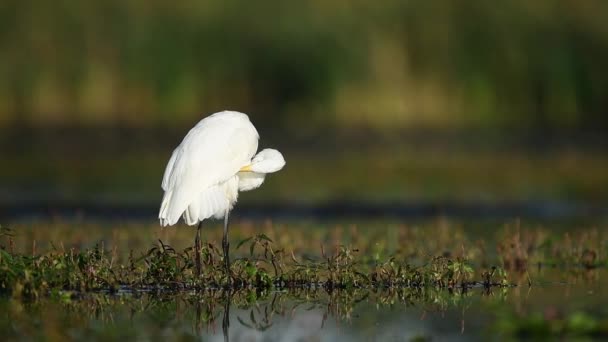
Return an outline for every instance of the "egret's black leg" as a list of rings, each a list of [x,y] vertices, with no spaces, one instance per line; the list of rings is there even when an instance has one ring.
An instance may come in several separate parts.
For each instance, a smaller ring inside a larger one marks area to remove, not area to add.
[[[195,243],[195,261],[197,276],[200,277],[201,273],[201,267],[202,269],[201,262],[201,240],[200,233],[202,225],[202,220],[198,225],[196,234]]]
[[[227,275],[230,275],[230,268],[229,251],[228,232],[229,212],[230,211],[226,210],[224,221],[224,231],[222,243],[223,251],[224,255],[225,267]]]

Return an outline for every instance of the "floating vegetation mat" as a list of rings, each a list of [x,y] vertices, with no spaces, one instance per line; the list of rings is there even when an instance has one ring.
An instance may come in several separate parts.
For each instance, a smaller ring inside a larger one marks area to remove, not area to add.
[[[131,253],[126,263],[118,262],[116,253],[99,246],[81,251],[56,249],[40,254],[26,255],[12,252],[4,247],[0,248],[0,290],[15,297],[37,298],[57,291],[95,292],[100,291],[114,293],[120,290],[143,290],[147,291],[216,290],[221,289],[234,291],[242,289],[269,290],[321,289],[330,292],[336,289],[369,289],[414,288],[466,289],[476,287],[509,286],[505,272],[500,266],[481,272],[482,278],[474,279],[475,272],[465,259],[436,256],[419,266],[412,266],[405,261],[391,257],[385,260],[364,261],[357,258],[357,250],[341,246],[330,252],[322,250],[320,258],[299,258],[283,249],[276,249],[271,239],[263,234],[240,241],[236,249],[247,246],[249,256],[236,259],[232,264],[229,273],[224,268],[224,261],[220,249],[212,243],[204,243],[200,251],[203,272],[199,275],[195,270],[194,258],[197,252],[192,246],[179,251],[159,240],[156,245],[140,256]],[[8,236],[10,245],[10,230],[3,233]]]
[[[399,225],[380,228],[362,229],[355,226],[320,229],[284,229],[268,223],[259,228],[246,224],[237,225],[233,236],[239,239],[230,252],[236,257],[231,264],[230,272],[226,272],[222,253],[217,242],[218,229],[209,229],[208,239],[198,252],[202,261],[202,272],[198,275],[195,264],[196,251],[190,243],[192,229],[172,229],[171,234],[148,240],[148,247],[137,250],[128,247],[146,245],[132,242],[132,237],[150,233],[151,227],[91,228],[57,224],[41,228],[14,228],[0,227],[0,292],[16,297],[37,298],[55,291],[91,292],[100,291],[115,293],[121,289],[174,291],[231,290],[247,289],[266,290],[319,289],[331,292],[336,289],[376,289],[409,288],[469,289],[512,286],[516,283],[533,285],[528,270],[558,267],[567,268],[569,273],[581,273],[606,266],[608,239],[602,229],[594,228],[571,232],[557,233],[545,228],[522,228],[518,222],[501,227],[492,239],[470,239],[460,226],[441,220],[424,228]],[[88,238],[96,243],[88,246],[81,241]],[[252,236],[245,235],[257,230],[262,232]],[[98,238],[105,235],[114,237],[110,239]],[[119,232],[127,237],[116,237]]]

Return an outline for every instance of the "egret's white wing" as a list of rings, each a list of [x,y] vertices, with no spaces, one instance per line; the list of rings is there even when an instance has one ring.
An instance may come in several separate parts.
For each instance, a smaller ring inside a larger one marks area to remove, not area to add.
[[[178,149],[175,149],[173,152],[171,157],[166,167],[163,178],[161,188],[166,191],[168,188],[169,179],[171,175],[175,161],[177,158],[178,153]]]
[[[175,150],[169,164],[173,161],[171,168],[167,167],[163,180],[164,195],[159,216],[162,225],[174,225],[190,204],[198,200],[202,193],[212,186],[219,184],[235,176],[242,167],[249,164],[257,149],[258,141],[258,133],[245,114],[234,112],[222,112],[210,116],[200,121],[186,136],[182,142]]]
[[[183,215],[184,221],[189,225],[193,225],[210,217],[223,218],[227,210],[231,210],[233,205],[236,201],[238,194],[238,178],[235,176],[224,182],[212,186],[202,191],[187,208]]]
[[[262,173],[250,172],[238,172],[238,191],[249,191],[257,188],[261,186],[265,179],[266,174]]]

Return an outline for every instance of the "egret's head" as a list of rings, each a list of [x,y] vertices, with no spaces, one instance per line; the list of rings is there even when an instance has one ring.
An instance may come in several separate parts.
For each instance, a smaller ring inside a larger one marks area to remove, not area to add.
[[[282,155],[279,151],[272,149],[265,149],[257,153],[250,164],[245,171],[249,171],[259,173],[271,173],[276,172],[282,169],[286,163]]]

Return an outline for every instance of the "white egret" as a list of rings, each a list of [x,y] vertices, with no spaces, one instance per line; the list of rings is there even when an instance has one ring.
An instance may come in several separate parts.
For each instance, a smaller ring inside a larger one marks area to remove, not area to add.
[[[206,117],[193,127],[174,151],[166,167],[162,182],[164,193],[159,213],[160,225],[169,226],[176,224],[181,216],[190,227],[198,224],[195,241],[197,274],[201,274],[200,247],[200,232],[203,220],[210,218],[224,218],[224,228],[222,245],[226,270],[228,275],[230,266],[229,257],[228,229],[229,213],[237,199],[239,191],[248,191],[259,187],[264,181],[266,174],[278,171],[285,165],[285,160],[279,151],[272,149],[265,149],[256,154],[259,136],[257,131],[246,114],[233,111],[222,111]]]

